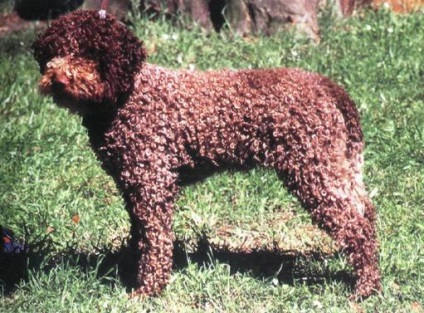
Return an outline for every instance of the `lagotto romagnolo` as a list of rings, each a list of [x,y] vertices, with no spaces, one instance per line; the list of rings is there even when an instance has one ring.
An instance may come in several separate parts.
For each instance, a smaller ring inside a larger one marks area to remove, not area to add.
[[[81,116],[92,146],[107,172],[113,177],[124,196],[132,225],[131,231],[132,247],[139,252],[136,295],[157,295],[167,284],[171,274],[173,245],[171,225],[172,215],[185,170],[196,171],[205,168],[261,166],[274,169],[287,187],[299,200],[315,222],[336,241],[353,267],[355,283],[354,297],[366,297],[380,289],[375,223],[376,214],[365,188],[362,175],[364,143],[357,110],[354,103],[343,89],[326,77],[298,69],[265,69],[204,71],[196,70],[174,70],[147,63],[143,43],[125,26],[109,14],[101,16],[98,11],[75,11],[52,22],[50,27],[33,44],[35,58],[39,63],[42,76],[39,85],[42,93],[51,95],[57,104]]]

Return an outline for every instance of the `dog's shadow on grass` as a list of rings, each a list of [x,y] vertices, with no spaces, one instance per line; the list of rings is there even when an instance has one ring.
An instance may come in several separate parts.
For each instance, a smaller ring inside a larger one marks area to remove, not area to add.
[[[239,273],[247,273],[253,277],[260,279],[278,279],[278,283],[292,285],[299,283],[311,286],[334,281],[341,282],[352,287],[352,274],[346,270],[333,271],[324,265],[323,256],[319,254],[305,256],[292,253],[285,254],[278,252],[262,252],[239,253],[214,249],[203,239],[195,252],[188,252],[183,242],[175,242],[174,249],[174,271],[184,270],[190,264],[196,264],[200,267],[210,265],[217,262],[229,264],[231,270],[230,274]],[[119,281],[126,287],[129,293],[135,287],[136,267],[134,252],[124,243],[119,249],[98,251],[94,253],[77,252],[70,249],[55,256],[46,262],[46,255],[52,255],[46,250],[41,249],[36,252],[31,252],[12,255],[0,255],[0,290],[5,296],[13,293],[20,282],[28,279],[28,271],[40,271],[49,272],[60,264],[77,267],[83,272],[95,271],[98,278],[103,284],[114,284]]]
[[[215,248],[210,245],[206,236],[198,238],[198,245],[197,250],[187,249],[185,243],[177,240],[174,244],[174,271],[184,270],[190,263],[206,267],[217,262],[229,264],[230,268],[230,274],[241,273],[246,273],[258,279],[278,279],[278,283],[292,285],[296,283],[301,283],[312,286],[324,283],[338,281],[352,287],[353,277],[349,270],[332,270],[325,264],[324,259],[338,256],[324,255],[320,253],[305,255],[294,252],[267,251],[235,252]],[[53,251],[49,237],[48,236],[35,243],[29,244],[25,253],[4,255],[0,253],[0,294],[8,295],[15,291],[20,282],[28,279],[28,273],[42,271],[47,273],[62,264],[79,268],[83,273],[95,272],[99,280],[105,284],[113,284],[120,280],[129,293],[136,285],[136,253],[128,247],[126,240],[122,241],[116,249],[99,248],[94,251],[78,251],[70,246],[59,253]],[[215,168],[206,166],[202,175],[190,171],[190,169],[184,169],[180,174],[185,179],[179,183],[183,185],[199,182],[212,173],[217,173]],[[246,170],[250,167],[243,167],[238,170]]]

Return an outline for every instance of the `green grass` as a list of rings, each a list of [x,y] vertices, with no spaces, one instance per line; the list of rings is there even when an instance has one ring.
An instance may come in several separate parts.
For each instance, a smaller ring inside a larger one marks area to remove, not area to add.
[[[222,173],[183,190],[179,200],[174,227],[179,244],[177,262],[170,285],[160,297],[135,301],[127,299],[125,285],[119,277],[121,246],[127,236],[129,222],[120,197],[110,178],[103,173],[88,145],[87,137],[78,117],[71,116],[37,93],[38,70],[28,47],[36,35],[31,32],[0,39],[0,224],[10,227],[20,236],[25,236],[30,245],[28,278],[18,282],[16,289],[7,293],[8,282],[0,280],[0,291],[5,290],[0,302],[0,312],[343,312],[423,312],[424,280],[424,20],[423,14],[401,15],[381,11],[365,13],[345,21],[335,21],[328,12],[321,15],[322,39],[319,45],[311,45],[303,37],[290,33],[247,39],[235,37],[229,32],[208,35],[196,28],[190,30],[178,29],[165,22],[136,21],[134,30],[144,41],[151,55],[148,61],[175,68],[244,68],[293,66],[323,73],[346,87],[360,109],[366,141],[366,181],[378,210],[378,229],[383,287],[383,293],[358,304],[346,300],[351,290],[345,279],[350,270],[344,259],[330,249],[332,243],[312,226],[307,216],[277,180],[275,174],[259,169],[246,173]],[[267,255],[246,255],[239,251],[248,238],[250,246],[267,250],[271,241],[278,239],[286,253],[283,258]],[[323,260],[307,257],[316,248],[333,255]],[[214,252],[202,251],[202,241],[206,233]],[[223,247],[232,250],[227,254],[220,252]],[[0,274],[8,271],[0,268]]]

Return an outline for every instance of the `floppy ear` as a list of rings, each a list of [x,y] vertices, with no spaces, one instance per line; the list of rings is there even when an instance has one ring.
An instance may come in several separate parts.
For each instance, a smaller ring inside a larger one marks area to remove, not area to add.
[[[126,98],[133,88],[134,76],[140,69],[147,56],[143,44],[127,27],[110,14],[101,17],[98,11],[92,10],[79,10],[60,17],[52,22],[50,26],[33,44],[34,56],[40,66],[40,70],[43,74],[47,63],[54,57],[71,55],[75,57],[87,58],[96,62],[102,79],[105,84],[103,101],[117,103]]]

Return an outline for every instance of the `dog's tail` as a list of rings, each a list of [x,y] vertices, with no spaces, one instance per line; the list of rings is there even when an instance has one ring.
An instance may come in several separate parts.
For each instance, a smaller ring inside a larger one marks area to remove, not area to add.
[[[364,138],[360,122],[360,116],[357,108],[354,102],[343,88],[330,80],[329,80],[325,82],[333,96],[337,101],[336,106],[343,116],[346,127],[348,139],[347,144],[347,151],[355,178],[357,189],[356,191],[362,205],[361,212],[371,225],[375,233],[376,214],[375,207],[370,198],[363,182],[364,150]]]
[[[336,104],[337,108],[341,113],[344,119],[346,127],[348,139],[347,146],[348,153],[350,158],[355,158],[359,154],[363,154],[364,142],[364,138],[362,130],[360,123],[360,118],[359,113],[356,106],[354,102],[343,88],[329,79],[328,78],[324,78],[323,84],[327,86],[330,94],[336,100]]]

